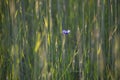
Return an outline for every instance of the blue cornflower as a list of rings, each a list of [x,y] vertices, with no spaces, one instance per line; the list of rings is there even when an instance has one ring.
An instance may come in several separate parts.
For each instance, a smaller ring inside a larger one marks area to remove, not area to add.
[[[65,34],[69,34],[70,32],[70,30],[62,30],[62,33]]]

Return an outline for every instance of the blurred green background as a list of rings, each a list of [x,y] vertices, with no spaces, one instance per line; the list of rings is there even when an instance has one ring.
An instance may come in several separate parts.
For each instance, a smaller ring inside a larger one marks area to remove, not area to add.
[[[120,80],[120,14],[120,0],[0,0],[0,80]],[[62,34],[63,29],[68,29],[72,31],[67,35]]]

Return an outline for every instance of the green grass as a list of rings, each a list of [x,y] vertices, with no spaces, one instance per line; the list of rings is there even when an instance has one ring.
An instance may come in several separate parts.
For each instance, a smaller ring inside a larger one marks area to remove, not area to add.
[[[120,13],[120,3],[116,0],[89,0],[91,1],[83,0],[24,0],[11,0],[13,1],[5,0],[1,0],[0,3],[0,80],[119,80],[120,70],[119,58],[120,46],[120,31],[119,24],[120,18],[118,14]],[[69,29],[71,32],[67,35],[62,34],[62,29]]]

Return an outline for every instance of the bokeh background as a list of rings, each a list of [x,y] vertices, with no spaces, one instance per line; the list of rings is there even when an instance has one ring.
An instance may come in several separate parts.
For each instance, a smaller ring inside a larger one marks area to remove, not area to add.
[[[120,80],[120,0],[0,0],[0,80]],[[62,34],[63,29],[72,31],[67,35]]]

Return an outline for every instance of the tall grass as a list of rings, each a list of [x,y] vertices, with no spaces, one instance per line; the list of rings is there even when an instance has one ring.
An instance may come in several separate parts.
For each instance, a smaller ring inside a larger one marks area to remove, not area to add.
[[[119,80],[120,70],[120,63],[119,65],[120,57],[119,53],[120,51],[120,25],[119,20],[120,22],[120,16],[117,14],[120,14],[120,2],[117,0],[89,0],[91,1],[83,0],[10,0],[1,0],[0,3],[0,80]],[[70,31],[69,35],[62,34],[62,29],[69,29]]]

